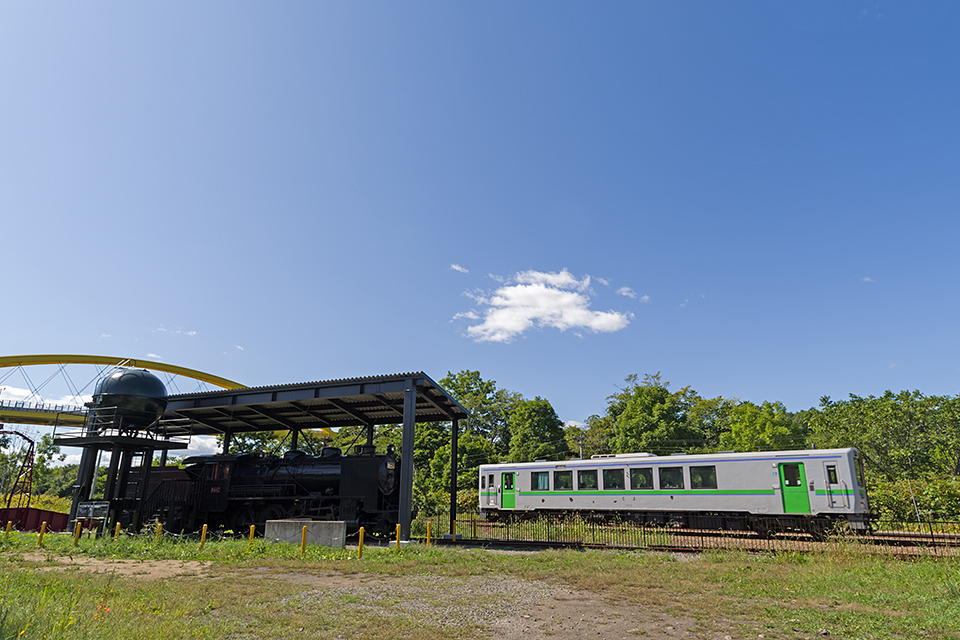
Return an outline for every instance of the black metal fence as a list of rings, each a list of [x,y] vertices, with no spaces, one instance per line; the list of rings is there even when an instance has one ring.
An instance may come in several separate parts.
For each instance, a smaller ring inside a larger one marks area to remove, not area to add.
[[[873,520],[869,531],[857,531],[843,525],[812,533],[798,531],[794,520],[773,521],[768,531],[733,531],[708,528],[716,518],[700,523],[688,519],[687,526],[652,525],[627,522],[594,522],[583,518],[518,520],[506,522],[490,522],[475,516],[459,518],[455,523],[456,539],[473,543],[496,545],[617,548],[680,551],[701,551],[713,549],[741,550],[754,552],[810,552],[832,550],[912,556],[930,555],[945,556],[960,556],[960,522],[905,522]],[[431,540],[450,539],[450,522],[448,516],[429,517],[421,516],[413,522],[411,533],[413,538],[425,541],[429,522]]]

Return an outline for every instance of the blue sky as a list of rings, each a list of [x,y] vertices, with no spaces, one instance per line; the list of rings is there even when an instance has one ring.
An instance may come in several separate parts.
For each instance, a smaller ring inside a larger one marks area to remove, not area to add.
[[[482,3],[212,2],[201,3],[6,3],[0,7],[0,206],[2,212],[4,297],[0,354],[81,353],[157,359],[260,385],[423,370],[436,379],[469,368],[513,391],[549,399],[562,419],[580,422],[599,412],[627,375],[659,372],[677,388],[688,384],[705,396],[781,401],[792,411],[817,405],[819,398],[907,389],[955,396],[960,380],[956,295],[960,140],[960,6],[946,2],[486,2]]]

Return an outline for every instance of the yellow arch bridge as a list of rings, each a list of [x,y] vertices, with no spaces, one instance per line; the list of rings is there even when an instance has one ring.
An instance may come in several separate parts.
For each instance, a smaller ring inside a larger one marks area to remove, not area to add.
[[[107,356],[56,354],[43,355],[0,356],[0,368],[9,368],[33,365],[55,365],[82,364],[103,365],[109,367],[127,367],[160,371],[198,380],[226,389],[246,388],[246,385],[211,374],[188,368],[154,361]],[[26,402],[0,402],[0,423],[8,423],[50,426],[84,426],[86,419],[86,410],[72,405],[59,405],[37,404]]]

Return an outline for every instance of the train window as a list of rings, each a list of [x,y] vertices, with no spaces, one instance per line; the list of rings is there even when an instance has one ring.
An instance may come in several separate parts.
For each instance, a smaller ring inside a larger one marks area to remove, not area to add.
[[[835,465],[828,465],[826,466],[828,484],[839,484],[837,470]]]
[[[652,468],[635,468],[630,470],[630,475],[631,489],[635,490],[646,489],[654,489],[653,476],[653,472]]]
[[[229,479],[229,465],[225,464],[214,463],[206,463],[204,470],[204,478],[207,480],[224,480]]]
[[[549,490],[549,474],[545,471],[540,472],[536,471],[531,472],[531,491],[545,491]]]
[[[802,486],[800,472],[800,464],[783,464],[781,467],[783,475],[783,483],[785,487],[798,487]]]
[[[597,470],[580,470],[578,473],[578,490],[594,490],[598,488]]]
[[[572,471],[554,471],[554,490],[573,490]]]
[[[660,490],[671,489],[684,489],[683,472],[682,467],[665,467],[659,469]]]
[[[488,478],[488,485],[491,489],[495,489],[494,475],[490,474]]]
[[[602,474],[603,480],[603,488],[606,490],[621,490],[625,488],[624,481],[624,473],[622,469],[605,469]]]
[[[486,477],[482,475],[481,474],[480,480],[481,478],[481,489],[485,489],[486,487]]]
[[[690,471],[691,485],[693,489],[717,489],[717,484],[716,470],[715,466],[691,466]]]
[[[514,486],[514,473],[505,473],[502,475],[503,485],[503,489],[508,491],[513,490]]]

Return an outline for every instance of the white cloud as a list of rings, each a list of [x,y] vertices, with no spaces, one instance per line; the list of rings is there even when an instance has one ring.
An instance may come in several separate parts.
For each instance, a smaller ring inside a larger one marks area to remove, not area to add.
[[[236,345],[236,349],[242,351],[244,351],[244,348],[242,346],[238,345]]]
[[[623,287],[619,288],[616,293],[619,295],[631,298],[636,298],[637,296],[635,291],[629,287]]]
[[[639,298],[640,302],[646,303],[650,303],[651,299],[649,295],[644,295]]]
[[[621,330],[629,324],[632,314],[613,311],[595,311],[590,309],[590,277],[577,278],[565,269],[560,272],[523,271],[509,278],[491,277],[502,285],[490,294],[479,292],[466,294],[485,308],[480,315],[474,310],[457,314],[454,319],[483,319],[480,323],[467,327],[467,335],[478,342],[509,342],[530,329],[549,327],[565,331],[569,329],[584,329],[594,332],[611,332]]]
[[[861,279],[864,282],[874,282],[874,280],[870,277],[868,276]]]
[[[103,338],[108,338],[112,337],[111,334],[102,333],[100,337]]]
[[[461,273],[469,273],[469,270],[455,263],[450,265],[450,269],[453,270],[457,271]]]
[[[176,329],[167,328],[161,325],[156,331],[161,332],[169,333],[175,335],[181,335],[194,336],[198,334],[195,330],[185,331],[181,328],[174,328]]]
[[[160,355],[153,353],[148,353],[146,357],[157,360],[161,360],[163,359]]]

